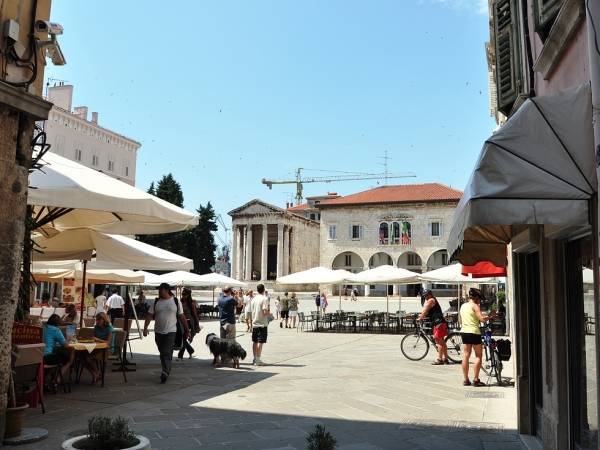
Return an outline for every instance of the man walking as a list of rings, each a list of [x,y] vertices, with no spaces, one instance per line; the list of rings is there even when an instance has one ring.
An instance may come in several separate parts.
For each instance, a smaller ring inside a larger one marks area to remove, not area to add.
[[[252,334],[254,365],[262,366],[265,364],[261,361],[262,347],[267,341],[267,329],[269,321],[268,318],[274,319],[269,310],[269,299],[264,295],[265,289],[263,284],[259,284],[257,287],[258,295],[255,296],[251,304],[253,319],[253,329]]]
[[[283,328],[283,322],[285,318],[285,328],[290,328],[288,327],[289,309],[289,303],[288,292],[285,292],[283,297],[280,302],[281,304],[281,313],[280,328]]]
[[[170,373],[174,342],[177,330],[177,320],[180,320],[182,326],[185,331],[184,339],[191,339],[191,334],[183,310],[181,302],[174,297],[169,284],[165,283],[161,283],[158,288],[158,292],[159,296],[151,306],[145,319],[145,323],[143,333],[144,337],[148,335],[148,327],[152,319],[155,319],[154,326],[155,342],[159,351],[162,371],[160,377],[161,383],[165,383]]]
[[[227,286],[223,289],[222,293],[217,302],[220,318],[220,339],[235,339],[236,335],[236,308],[243,306],[241,300],[236,300],[232,295],[233,292],[231,286]],[[221,358],[225,364],[226,362],[226,355],[222,353]],[[216,363],[219,364],[220,360],[217,360]]]
[[[114,287],[112,290],[113,294],[109,297],[106,303],[111,322],[113,325],[116,318],[124,318],[124,310],[125,304],[124,300],[118,293],[118,288]]]

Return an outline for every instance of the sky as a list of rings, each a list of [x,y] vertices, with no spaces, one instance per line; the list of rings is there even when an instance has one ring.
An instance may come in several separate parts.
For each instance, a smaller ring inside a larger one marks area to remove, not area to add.
[[[62,24],[65,33],[57,38],[68,64],[54,67],[49,59],[45,74],[50,86],[61,81],[74,86],[73,106],[86,106],[99,113],[99,125],[142,143],[137,159],[136,186],[144,190],[170,172],[182,187],[185,208],[192,212],[209,201],[228,227],[232,224],[228,212],[257,198],[282,208],[295,198],[295,184],[275,184],[271,190],[260,180],[295,180],[295,169],[303,167],[302,176],[338,176],[341,172],[379,174],[388,173],[413,173],[417,176],[387,179],[388,185],[437,182],[464,190],[483,143],[497,126],[490,114],[485,42],[489,40],[487,0],[345,0],[215,1],[105,0],[99,2],[52,0],[51,20]],[[384,179],[304,184],[304,197],[332,192],[345,196],[386,184]],[[220,227],[219,236],[230,241],[231,234]]]

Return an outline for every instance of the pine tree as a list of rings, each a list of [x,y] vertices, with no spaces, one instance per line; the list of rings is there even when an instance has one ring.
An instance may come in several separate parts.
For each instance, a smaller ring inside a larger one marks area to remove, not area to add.
[[[176,182],[171,173],[169,173],[160,180],[156,189],[156,196],[183,209],[183,195],[180,184]]]
[[[151,194],[152,195],[156,196],[156,190],[155,192],[154,182],[151,182],[150,188],[148,189],[147,193]]]
[[[191,230],[187,230],[185,239],[186,243],[187,257],[193,259],[194,263],[194,272],[201,274],[210,273],[210,268],[215,262],[215,252],[217,247],[214,240],[213,232],[217,231],[216,216],[210,200],[204,208],[201,204],[196,211],[199,215],[199,225]]]

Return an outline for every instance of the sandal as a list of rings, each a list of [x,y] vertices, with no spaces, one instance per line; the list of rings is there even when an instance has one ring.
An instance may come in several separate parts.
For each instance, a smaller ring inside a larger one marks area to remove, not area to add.
[[[463,386],[470,386],[471,384],[472,383],[468,380],[464,380],[463,382]]]
[[[473,380],[473,383],[472,383],[474,387],[484,387],[487,385],[479,380]]]
[[[445,359],[444,362],[444,364],[449,365],[450,363],[449,359]]]
[[[176,358],[176,362],[178,362],[182,361],[182,358],[178,358],[180,357]]]
[[[431,365],[444,365],[444,361],[437,359],[437,360],[431,363]]]
[[[100,375],[94,375],[93,378],[93,380],[91,384],[92,386],[96,386],[97,383],[100,377]]]

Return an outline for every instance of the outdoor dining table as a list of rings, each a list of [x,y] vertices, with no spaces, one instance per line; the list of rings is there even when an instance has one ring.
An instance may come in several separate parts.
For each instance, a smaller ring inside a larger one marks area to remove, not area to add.
[[[68,346],[75,351],[75,358],[79,358],[81,365],[74,381],[78,384],[83,372],[83,360],[88,354],[95,353],[94,359],[100,360],[100,376],[102,379],[102,385],[104,388],[104,374],[106,370],[106,363],[110,354],[110,345],[105,342],[82,342],[76,341]]]

